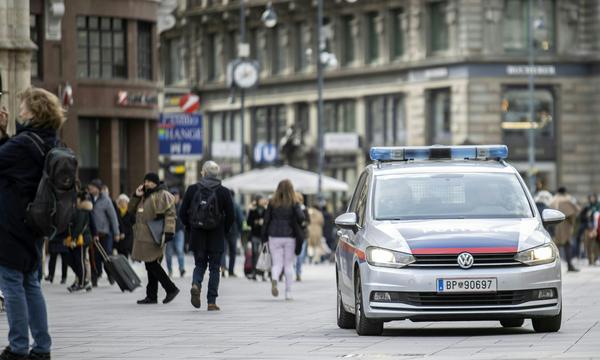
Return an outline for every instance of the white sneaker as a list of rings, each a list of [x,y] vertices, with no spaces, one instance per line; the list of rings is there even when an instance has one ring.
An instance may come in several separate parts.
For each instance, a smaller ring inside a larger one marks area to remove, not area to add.
[[[294,300],[293,299],[291,292],[286,292],[285,296],[285,300],[288,301]]]

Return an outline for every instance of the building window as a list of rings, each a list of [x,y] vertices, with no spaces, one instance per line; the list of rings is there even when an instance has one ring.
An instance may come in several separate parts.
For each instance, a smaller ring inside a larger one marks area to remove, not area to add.
[[[79,149],[78,153],[79,161],[79,176],[82,183],[86,184],[93,179],[98,177],[99,161],[99,123],[98,119],[80,118],[78,121],[79,137]]]
[[[377,62],[379,58],[379,38],[377,28],[378,16],[378,12],[369,12],[366,17],[367,33],[366,60],[369,64]]]
[[[208,118],[209,118],[210,136],[211,142],[240,141],[241,137],[241,123],[239,111],[225,111],[219,112],[209,113]]]
[[[176,84],[185,81],[186,78],[185,47],[182,39],[177,38],[168,40],[165,43],[165,49],[166,53],[162,56],[168,60],[162,65],[165,71],[165,84]]]
[[[508,51],[523,51],[528,49],[528,17],[529,3],[525,0],[506,0],[504,8],[503,25],[503,29],[504,49]],[[534,45],[536,49],[547,50],[555,49],[555,2],[552,0],[545,0],[541,1],[532,1],[533,12],[531,18],[536,21],[541,20],[544,27],[532,28],[534,39]]]
[[[286,110],[284,106],[266,106],[264,107],[257,107],[252,109],[252,131],[253,144],[261,143],[274,144],[278,144],[281,139],[285,134],[287,127]]]
[[[447,1],[437,1],[428,3],[428,10],[430,23],[429,24],[429,37],[430,51],[434,53],[447,50],[449,47],[449,29],[446,20]]]
[[[78,68],[77,72],[79,78],[126,78],[127,76],[125,29],[125,21],[121,19],[89,16],[91,17],[77,16],[78,40]]]
[[[428,103],[427,107],[428,113],[428,140],[429,144],[437,144],[450,145],[452,141],[451,104],[451,93],[449,88],[440,89],[430,90],[428,93]]]
[[[237,50],[239,42],[239,31],[235,30],[234,31],[230,31],[227,35],[227,58],[228,62],[232,61],[236,59],[237,59]]]
[[[325,132],[356,132],[355,100],[336,100],[334,101],[326,101],[324,105],[324,116]]]
[[[370,146],[385,146],[406,145],[406,125],[404,103],[404,97],[398,93],[393,95],[386,95],[367,98],[367,132]]]
[[[138,22],[138,41],[137,45],[138,61],[138,78],[148,80],[153,80],[152,67],[152,57],[153,53],[152,40],[152,24],[148,22]]]
[[[207,78],[209,81],[213,81],[217,79],[219,75],[218,72],[218,65],[219,59],[217,45],[217,33],[212,33],[208,34],[207,41],[207,50],[206,54],[207,64],[206,69],[207,67]]]
[[[296,106],[296,120],[295,122],[296,128],[300,130],[303,136],[308,133],[310,126],[310,108],[308,103],[297,103]]]
[[[404,34],[402,20],[403,22],[403,9],[394,9],[390,11],[391,19],[391,35],[390,33],[391,47],[390,45],[392,59],[396,59],[401,57],[404,53]]]
[[[355,15],[347,15],[342,17],[341,26],[342,46],[342,50],[341,63],[344,67],[350,65],[355,61],[355,37],[353,34],[353,29],[355,21]]]
[[[42,30],[41,17],[40,15],[30,14],[30,35],[31,41],[37,45],[37,49],[31,52],[31,78],[37,79],[41,79],[42,75],[42,62],[41,64],[43,58],[42,51],[43,46],[41,30]]]
[[[276,75],[285,72],[287,65],[286,57],[287,39],[286,28],[280,25],[272,29],[272,42],[273,46],[271,47],[272,55],[272,74]]]
[[[528,156],[528,129],[532,126],[529,122],[529,93],[526,87],[514,87],[504,90],[501,104],[502,116],[503,141],[510,149],[509,155],[512,160],[526,160]],[[537,88],[534,92],[534,107],[535,117],[534,121],[535,133],[536,159],[552,161],[556,159],[556,152],[555,129],[556,124],[555,115],[554,95],[550,88]]]
[[[310,61],[309,57],[311,56],[307,52],[308,49],[310,49],[310,40],[311,38],[310,29],[307,22],[297,22],[295,25],[294,37],[295,37],[294,43],[295,47],[295,69],[297,72],[301,72],[305,71],[308,67]]]

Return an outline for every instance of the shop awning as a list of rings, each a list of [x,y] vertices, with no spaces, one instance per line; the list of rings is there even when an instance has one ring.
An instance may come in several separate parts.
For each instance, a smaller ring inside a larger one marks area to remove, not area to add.
[[[256,193],[271,193],[275,191],[279,182],[285,179],[289,179],[292,183],[295,190],[309,195],[317,193],[318,183],[318,174],[313,172],[288,166],[283,166],[277,168],[273,167],[253,170],[228,178],[223,181],[223,186],[231,189],[239,193],[253,194]],[[322,176],[322,191],[327,192],[348,191],[348,186],[345,182],[326,176]]]

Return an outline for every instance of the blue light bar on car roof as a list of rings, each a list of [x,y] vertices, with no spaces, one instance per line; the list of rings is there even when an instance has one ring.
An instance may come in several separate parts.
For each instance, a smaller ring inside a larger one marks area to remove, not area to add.
[[[370,151],[371,160],[383,162],[390,161],[425,160],[481,160],[492,159],[499,160],[508,158],[508,149],[506,145],[485,145],[483,146],[422,146],[400,147],[372,147]]]

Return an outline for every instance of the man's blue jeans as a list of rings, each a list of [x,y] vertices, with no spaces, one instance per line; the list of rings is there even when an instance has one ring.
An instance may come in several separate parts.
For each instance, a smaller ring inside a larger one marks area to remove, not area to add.
[[[307,253],[307,246],[308,241],[306,240],[305,239],[302,245],[301,252],[297,257],[296,260],[296,264],[295,268],[297,276],[301,276],[303,263],[304,263]]]
[[[194,253],[195,261],[195,268],[193,274],[193,279],[192,284],[197,284],[201,289],[203,279],[208,266],[209,272],[209,276],[207,296],[207,300],[208,304],[215,304],[218,296],[218,290],[220,278],[220,265],[222,252],[208,252],[198,251]]]
[[[10,350],[15,353],[25,355],[29,353],[29,329],[34,339],[32,350],[39,353],[50,353],[51,345],[51,339],[48,330],[47,312],[44,298],[40,286],[37,270],[27,273],[0,266],[0,288],[5,298],[5,303],[9,329],[8,337]]]
[[[183,230],[181,230],[176,232],[174,238],[171,242],[167,243],[166,248],[165,255],[167,267],[169,274],[173,273],[172,272],[172,255],[176,254],[178,262],[180,272],[185,271],[184,260],[184,247],[185,239]]]

